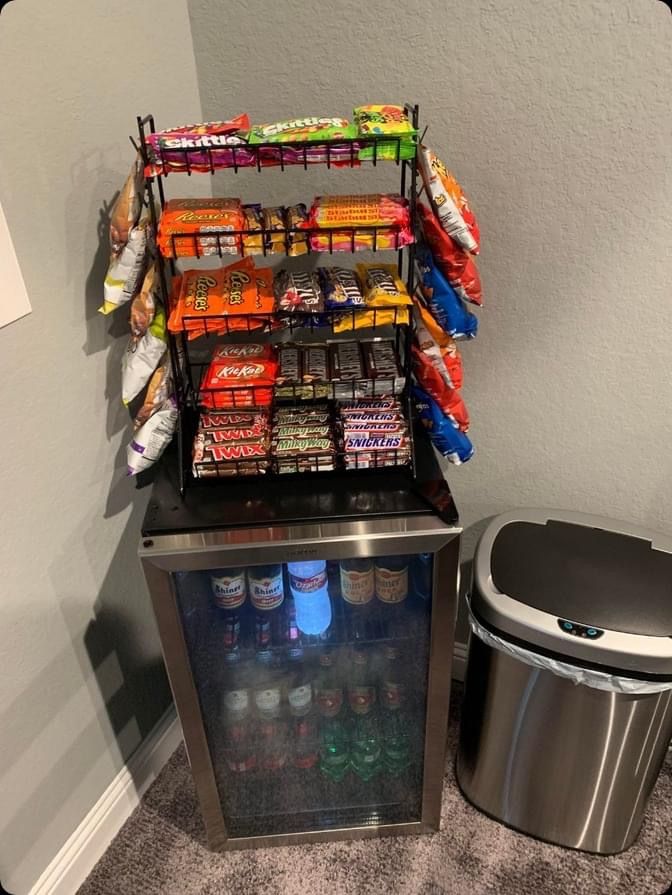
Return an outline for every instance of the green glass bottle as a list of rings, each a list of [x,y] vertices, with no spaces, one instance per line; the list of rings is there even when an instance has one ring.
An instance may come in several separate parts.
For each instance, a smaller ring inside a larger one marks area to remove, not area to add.
[[[372,705],[352,717],[350,762],[353,769],[360,778],[365,781],[371,780],[379,774],[383,768],[382,759],[382,747],[380,731]]]
[[[322,773],[327,777],[336,782],[342,781],[349,769],[350,763],[350,745],[347,727],[341,718],[324,718],[321,726],[320,759],[319,766]]]
[[[383,664],[380,683],[380,701],[382,709],[382,758],[385,769],[393,776],[398,776],[404,773],[410,765],[410,726],[406,708],[406,691],[399,651],[395,646],[385,645],[383,656]]]

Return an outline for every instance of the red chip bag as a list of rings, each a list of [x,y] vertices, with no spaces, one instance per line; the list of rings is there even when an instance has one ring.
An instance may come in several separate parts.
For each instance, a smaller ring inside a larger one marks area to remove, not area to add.
[[[447,386],[453,389],[460,389],[463,382],[463,370],[461,356],[455,341],[451,336],[444,332],[428,310],[416,298],[414,304],[415,338],[419,348],[430,360]]]
[[[470,254],[459,247],[443,229],[432,211],[419,201],[418,206],[423,230],[426,242],[430,249],[436,263],[451,285],[462,299],[477,305],[482,305],[482,290],[480,276],[474,260]]]
[[[423,353],[417,345],[412,345],[413,372],[419,384],[437,403],[444,414],[450,419],[454,426],[464,432],[469,430],[469,415],[465,404],[458,390],[449,387],[428,356]]]

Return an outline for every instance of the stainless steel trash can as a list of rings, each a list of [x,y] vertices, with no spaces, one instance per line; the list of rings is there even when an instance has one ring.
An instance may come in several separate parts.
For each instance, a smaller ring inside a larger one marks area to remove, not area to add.
[[[485,531],[476,552],[470,602],[472,628],[457,763],[457,779],[465,797],[483,812],[522,832],[559,845],[608,855],[628,848],[638,836],[647,802],[672,737],[672,538],[605,519],[557,511],[524,510],[497,517]]]

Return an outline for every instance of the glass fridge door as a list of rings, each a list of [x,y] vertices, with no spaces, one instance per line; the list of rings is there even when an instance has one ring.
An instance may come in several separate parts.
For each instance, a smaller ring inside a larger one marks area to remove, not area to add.
[[[417,553],[239,566],[173,573],[174,590],[192,677],[199,699],[204,731],[228,838],[249,837],[421,821],[435,554]]]

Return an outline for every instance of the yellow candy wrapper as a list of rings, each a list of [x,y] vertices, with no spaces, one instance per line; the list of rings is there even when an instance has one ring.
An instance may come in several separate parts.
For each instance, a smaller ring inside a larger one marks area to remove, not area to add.
[[[405,285],[399,276],[397,266],[393,264],[374,264],[358,263],[356,266],[362,287],[366,307],[390,307],[411,305],[411,300]]]
[[[333,332],[338,333],[358,329],[376,327],[376,328],[388,325],[407,325],[409,321],[409,310],[405,307],[389,307],[367,310],[355,311],[351,314],[338,315],[339,319],[334,321]]]

